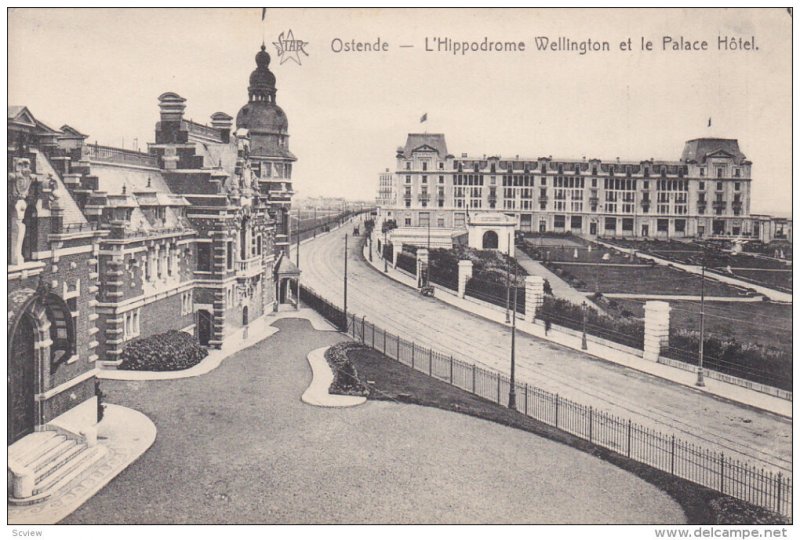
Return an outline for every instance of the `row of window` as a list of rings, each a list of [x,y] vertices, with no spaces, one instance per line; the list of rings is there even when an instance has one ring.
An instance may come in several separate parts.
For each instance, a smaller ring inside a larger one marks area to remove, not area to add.
[[[617,173],[623,173],[628,175],[633,174],[634,170],[630,165],[611,165],[608,169],[608,173],[612,176]],[[525,173],[538,168],[542,174],[547,171],[548,167],[546,163],[536,164],[531,163],[524,166]],[[677,174],[681,176],[688,174],[688,167],[682,166],[670,172],[672,174]],[[715,166],[717,178],[724,178],[727,167]],[[464,164],[456,160],[453,164],[453,168],[462,173],[464,169]],[[668,175],[668,169],[664,166],[660,166],[657,171],[652,171],[663,176]],[[423,171],[429,170],[429,161],[424,160],[419,163]],[[560,174],[564,174],[564,166],[560,164],[554,168],[550,168]],[[735,167],[733,170],[733,176],[737,178],[741,177],[741,168]],[[651,173],[650,167],[644,167],[642,173],[643,177],[649,177]],[[405,170],[412,171],[413,164],[411,161],[405,161]],[[706,177],[706,167],[699,167],[699,177]],[[480,172],[483,167],[478,164],[472,164],[473,172]],[[496,173],[498,168],[495,163],[490,163],[490,173]],[[591,170],[591,176],[598,176],[598,169],[595,165]],[[445,162],[438,162],[438,170],[444,170],[445,166]],[[579,173],[580,169],[573,167],[572,169]],[[512,168],[509,165],[509,173]]]
[[[531,187],[535,185],[536,176],[523,174],[502,175],[502,186],[507,187]],[[629,178],[609,178],[604,178],[604,189],[627,190],[636,190],[638,180]],[[663,179],[657,181],[656,189],[662,191],[688,191],[688,180]],[[484,174],[455,174],[453,178],[453,185],[484,185]],[[552,184],[557,187],[585,187],[585,177],[555,176]],[[649,180],[643,180],[642,187],[646,190],[651,189]],[[405,175],[405,183],[408,187],[412,182],[412,175]],[[716,189],[720,191],[724,190],[724,182],[716,182]],[[591,188],[597,188],[598,178],[591,178]],[[421,184],[426,185],[428,181],[428,175],[421,175]],[[445,175],[438,175],[438,184],[445,184]],[[547,177],[540,177],[540,186],[547,186]],[[741,182],[734,182],[734,191],[741,191]],[[698,187],[700,191],[705,190],[705,181],[700,181]],[[491,175],[489,185],[496,185],[496,177]]]

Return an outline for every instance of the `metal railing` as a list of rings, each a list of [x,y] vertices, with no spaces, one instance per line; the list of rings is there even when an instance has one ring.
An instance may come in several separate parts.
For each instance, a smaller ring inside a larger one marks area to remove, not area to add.
[[[776,473],[679,439],[673,434],[664,433],[645,427],[623,418],[575,402],[535,386],[517,382],[515,386],[517,395],[516,410],[525,415],[597,445],[680,478],[687,480],[791,518],[792,510],[792,480],[790,476]],[[302,301],[352,338],[377,351],[416,370],[498,404],[505,405],[510,387],[510,379],[504,374],[463,361],[395,335],[352,313],[346,314],[334,304],[307,287],[301,286]]]
[[[118,148],[106,146],[86,144],[82,148],[82,159],[106,162],[132,164],[153,167],[158,167],[158,161],[155,156],[132,150]]]

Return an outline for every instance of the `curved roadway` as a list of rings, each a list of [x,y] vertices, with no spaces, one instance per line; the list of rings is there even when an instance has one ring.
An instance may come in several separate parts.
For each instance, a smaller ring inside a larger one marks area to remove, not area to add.
[[[726,457],[746,461],[769,470],[791,472],[791,420],[713,397],[691,388],[673,383],[523,334],[517,333],[517,380],[531,384],[585,405],[589,405],[664,433],[671,434],[689,443],[725,453]],[[417,292],[388,278],[369,266],[362,258],[360,238],[349,238],[348,269],[348,312],[363,316],[380,327],[438,351],[506,373],[509,369],[510,331],[505,327],[462,311],[434,299],[421,297]],[[301,282],[341,306],[343,294],[344,256],[344,233],[352,232],[352,224],[346,224],[341,228],[303,244],[300,250]]]

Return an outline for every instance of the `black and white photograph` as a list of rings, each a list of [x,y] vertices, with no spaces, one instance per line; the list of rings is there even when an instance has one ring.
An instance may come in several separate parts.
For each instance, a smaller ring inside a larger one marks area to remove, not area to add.
[[[692,538],[788,538],[793,524],[792,135],[793,8],[151,7],[7,7],[7,536],[191,535],[190,529],[88,526],[196,525],[261,527],[211,529],[202,534],[289,535],[293,525],[516,525],[519,537]],[[353,534],[383,534],[357,527]]]

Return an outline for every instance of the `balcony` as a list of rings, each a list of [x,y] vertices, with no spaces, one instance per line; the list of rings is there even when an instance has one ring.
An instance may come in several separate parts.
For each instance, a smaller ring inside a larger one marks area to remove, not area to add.
[[[594,206],[598,205],[599,203],[599,197],[595,196],[593,196],[589,198],[589,203]]]
[[[430,194],[428,193],[420,193],[418,196],[418,200],[421,202],[426,202],[430,201]]]
[[[717,200],[713,201],[712,206],[715,210],[716,209],[720,208],[725,209],[727,205],[727,202],[723,200]]]
[[[81,159],[86,161],[105,162],[136,165],[150,167],[158,167],[158,160],[155,156],[137,151],[106,146],[86,144],[81,149]]]
[[[262,257],[259,255],[246,259],[237,261],[235,266],[236,272],[236,277],[241,279],[250,278],[260,274],[263,272]]]
[[[548,202],[548,196],[544,195],[546,196],[539,196],[538,201],[545,204]]]

